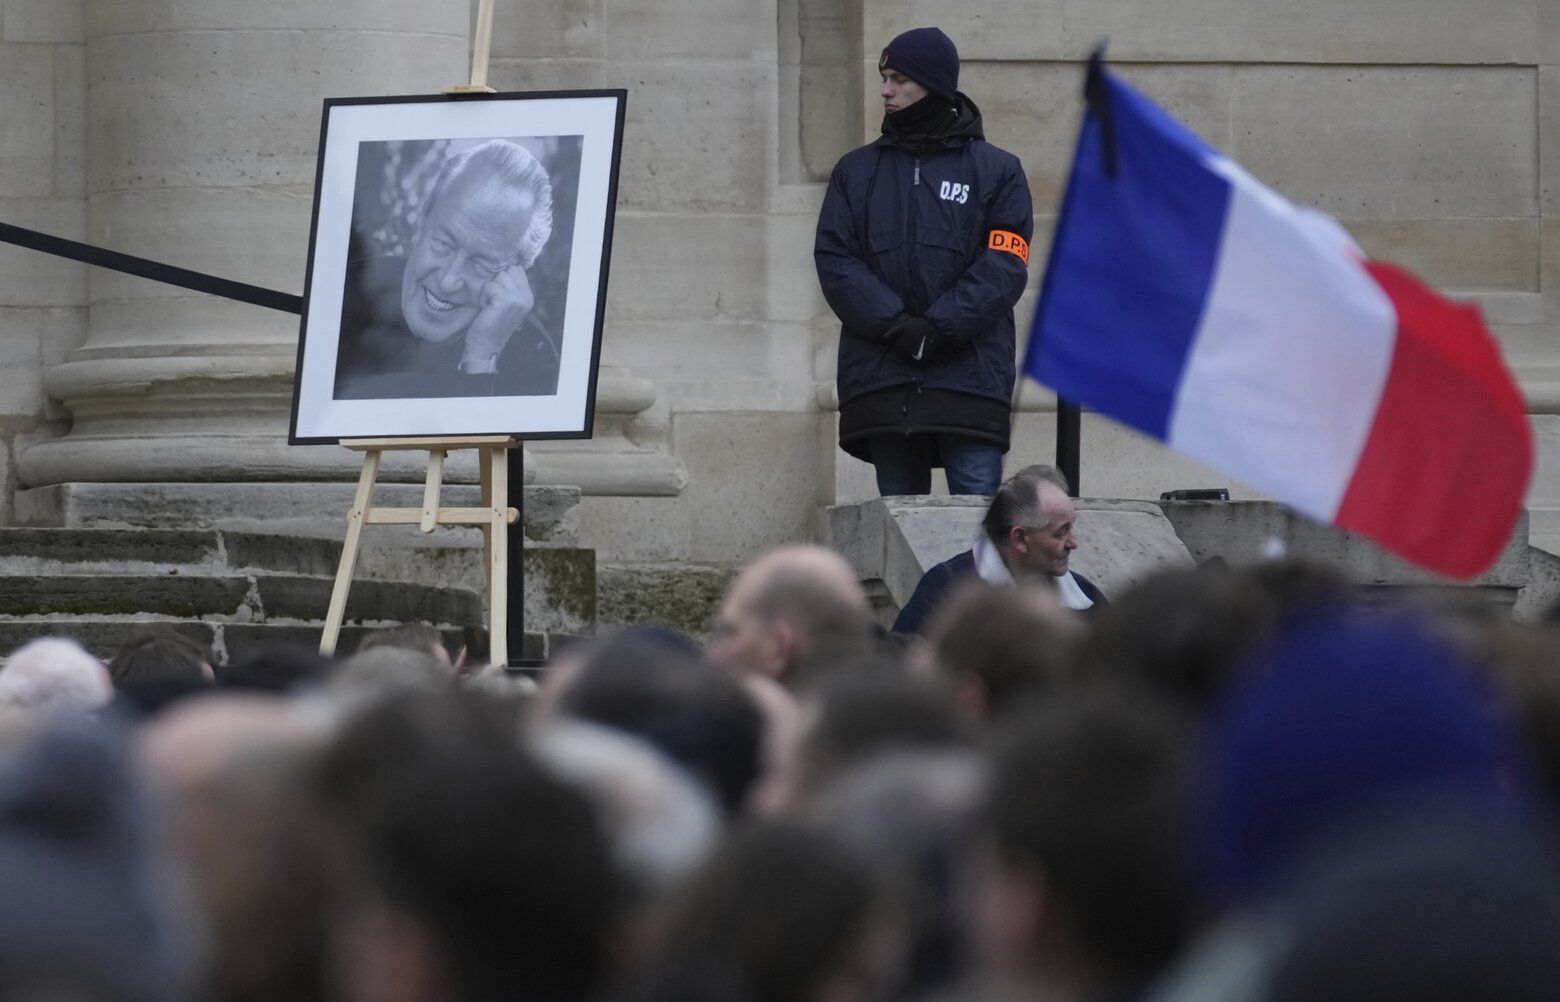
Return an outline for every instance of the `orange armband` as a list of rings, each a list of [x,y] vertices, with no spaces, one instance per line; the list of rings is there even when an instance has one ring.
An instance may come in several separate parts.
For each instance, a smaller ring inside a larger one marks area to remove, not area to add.
[[[1027,265],[1029,254],[1029,249],[1027,241],[1017,233],[1003,230],[992,230],[989,235],[988,248],[1013,254]]]

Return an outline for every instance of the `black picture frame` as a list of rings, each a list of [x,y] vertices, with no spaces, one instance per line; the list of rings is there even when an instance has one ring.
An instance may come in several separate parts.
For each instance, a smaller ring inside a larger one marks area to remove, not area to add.
[[[510,436],[526,440],[591,438],[618,187],[627,90],[584,90],[335,98],[324,100],[289,434],[291,445],[330,444],[353,438]],[[509,278],[518,268],[533,301],[527,310]],[[492,353],[493,340],[474,333],[506,330]],[[500,260],[495,247],[513,247],[516,257]],[[539,225],[543,205],[550,206],[548,227]],[[502,317],[524,316],[512,330]]]

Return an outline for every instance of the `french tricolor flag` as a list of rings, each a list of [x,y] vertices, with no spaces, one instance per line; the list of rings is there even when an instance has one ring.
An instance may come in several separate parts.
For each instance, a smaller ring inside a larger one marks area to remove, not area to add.
[[[1056,229],[1024,369],[1059,395],[1138,429],[1314,518],[1362,534],[1416,564],[1459,579],[1477,575],[1492,565],[1515,526],[1532,467],[1533,445],[1524,402],[1476,308],[1449,302],[1400,268],[1367,260],[1345,231],[1328,216],[1290,204],[1105,70],[1096,56],[1086,89],[1089,103]]]

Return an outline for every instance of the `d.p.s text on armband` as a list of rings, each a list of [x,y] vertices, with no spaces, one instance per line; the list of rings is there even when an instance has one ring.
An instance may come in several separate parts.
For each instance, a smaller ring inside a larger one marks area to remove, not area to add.
[[[996,229],[990,231],[988,241],[988,248],[1013,254],[1027,265],[1029,254],[1029,249],[1027,241],[1016,233],[1004,230]]]

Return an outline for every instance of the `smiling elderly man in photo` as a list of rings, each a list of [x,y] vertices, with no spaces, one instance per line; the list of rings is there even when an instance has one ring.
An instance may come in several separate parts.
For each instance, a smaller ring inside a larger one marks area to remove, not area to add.
[[[368,257],[349,262],[335,390],[337,400],[545,394],[555,392],[558,364],[557,341],[532,318],[535,296],[527,274],[552,232],[552,186],[544,166],[523,146],[504,140],[490,140],[451,156],[441,167],[406,253]]]
[[[1077,546],[1074,530],[1075,508],[1067,492],[1065,478],[1055,466],[1037,465],[1022,469],[999,486],[983,521],[983,532],[972,548],[927,570],[896,620],[892,630],[901,633],[917,633],[948,590],[960,580],[973,577],[998,585],[1042,583],[1055,587],[1062,606],[1085,613],[1103,608],[1108,600],[1091,581],[1070,569],[1070,556]]]

